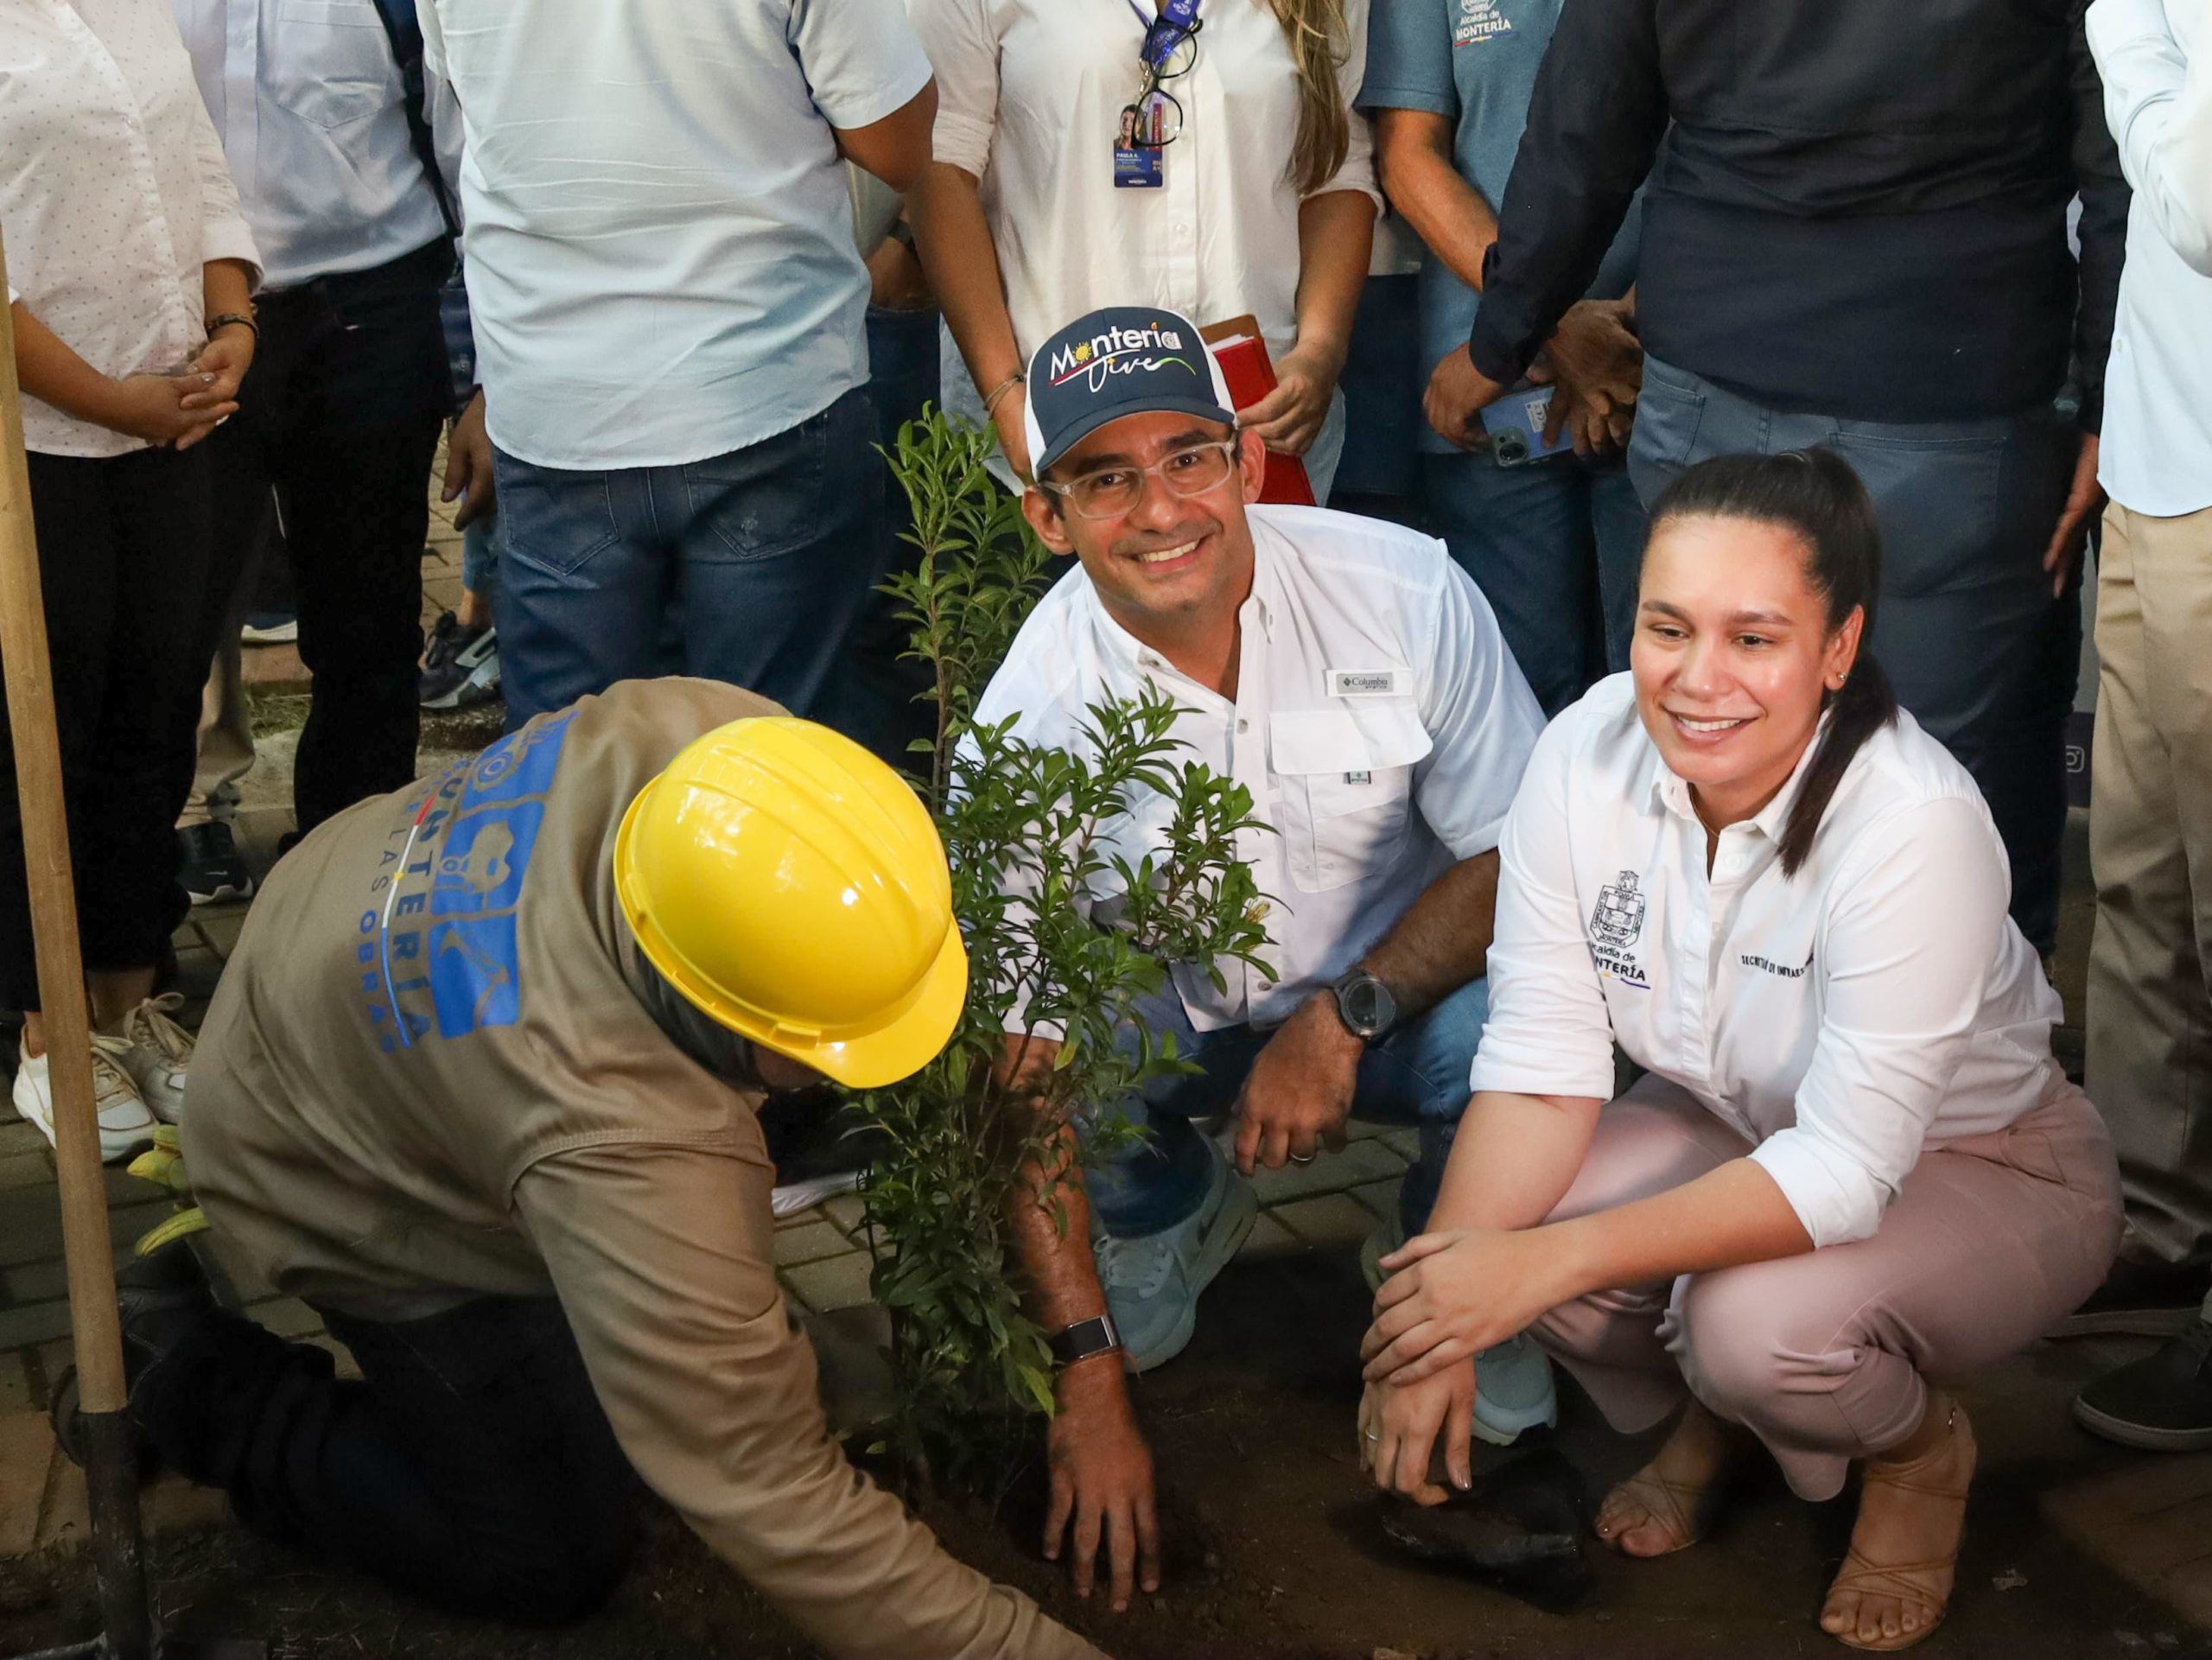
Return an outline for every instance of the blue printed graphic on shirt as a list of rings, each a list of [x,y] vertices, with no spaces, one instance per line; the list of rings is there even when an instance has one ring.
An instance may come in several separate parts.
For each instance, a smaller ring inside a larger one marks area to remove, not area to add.
[[[526,728],[438,778],[411,801],[391,830],[359,920],[354,953],[368,1020],[386,1054],[406,1051],[425,1041],[445,1041],[519,1020],[522,992],[516,912],[572,715]]]

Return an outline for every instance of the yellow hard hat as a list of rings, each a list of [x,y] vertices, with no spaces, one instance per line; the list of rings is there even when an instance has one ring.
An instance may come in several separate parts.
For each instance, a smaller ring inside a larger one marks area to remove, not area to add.
[[[617,834],[613,869],[620,904],[648,959],[682,995],[723,1026],[851,1087],[874,1087],[906,1077],[935,1057],[951,1034],[967,993],[967,966],[942,844],[923,803],[893,769],[853,741],[815,722],[791,717],[753,717],[725,724],[687,746],[629,805]]]

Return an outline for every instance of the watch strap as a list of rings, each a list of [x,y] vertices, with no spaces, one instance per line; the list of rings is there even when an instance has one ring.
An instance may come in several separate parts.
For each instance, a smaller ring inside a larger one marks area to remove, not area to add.
[[[1049,1335],[1046,1341],[1056,1363],[1063,1366],[1121,1349],[1121,1339],[1109,1314],[1103,1313],[1072,1323]]]

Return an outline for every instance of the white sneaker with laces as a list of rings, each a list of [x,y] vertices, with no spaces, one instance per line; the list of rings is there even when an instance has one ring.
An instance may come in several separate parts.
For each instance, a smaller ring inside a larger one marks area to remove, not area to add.
[[[127,1160],[153,1143],[155,1121],[136,1084],[120,1063],[120,1054],[128,1047],[120,1040],[93,1034],[92,1075],[102,1158],[106,1163]],[[33,1058],[19,1050],[19,1062],[12,1092],[12,1102],[22,1116],[36,1126],[51,1143],[55,1138],[49,1059],[46,1054]]]
[[[187,1072],[194,1051],[194,1038],[171,1017],[185,1000],[175,992],[143,1001],[125,1016],[121,1040],[128,1046],[118,1058],[154,1116],[164,1123],[181,1123],[185,1101]]]

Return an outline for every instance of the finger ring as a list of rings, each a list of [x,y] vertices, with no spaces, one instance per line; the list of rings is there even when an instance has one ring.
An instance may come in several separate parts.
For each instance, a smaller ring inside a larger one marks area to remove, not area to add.
[[[1300,1165],[1308,1165],[1314,1161],[1318,1155],[1313,1153],[1304,1155],[1289,1154],[1289,1162]]]
[[[1378,1442],[1382,1438],[1379,1432],[1365,1431],[1365,1434],[1368,1441],[1371,1442]]]

